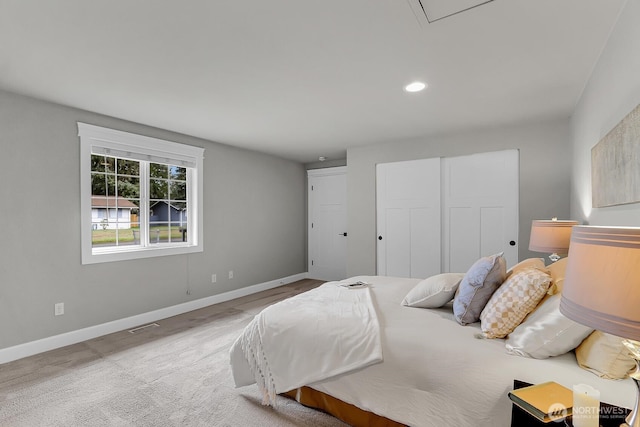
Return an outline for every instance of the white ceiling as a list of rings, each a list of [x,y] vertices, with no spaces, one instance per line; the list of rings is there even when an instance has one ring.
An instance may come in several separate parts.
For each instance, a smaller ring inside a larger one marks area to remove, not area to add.
[[[417,9],[423,13],[426,17],[427,21],[431,23],[436,21],[470,9],[495,0],[407,0]]]
[[[347,147],[511,123],[570,116],[625,0],[496,0],[431,23],[418,13],[419,0],[0,0],[0,88],[10,91],[232,145],[254,149],[303,162],[317,161],[318,156],[343,159]],[[452,1],[422,0],[423,5],[442,15],[450,12]],[[410,94],[403,91],[404,84],[419,78],[430,84],[426,92]],[[460,9],[483,1],[455,0]]]

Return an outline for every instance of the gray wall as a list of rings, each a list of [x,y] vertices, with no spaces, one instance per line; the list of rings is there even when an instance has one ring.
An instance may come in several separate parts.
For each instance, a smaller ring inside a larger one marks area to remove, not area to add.
[[[380,163],[425,158],[456,156],[508,149],[520,149],[519,259],[535,256],[540,257],[546,254],[528,252],[530,226],[533,219],[549,219],[554,216],[568,220],[570,208],[570,142],[569,119],[534,123],[456,134],[354,148],[347,150],[348,175],[348,260],[347,271],[349,276],[364,274],[369,275],[376,273],[375,173],[375,164]]]
[[[640,15],[640,0],[629,0],[621,13],[618,21],[595,67],[572,118],[573,152],[572,198],[571,211],[574,218],[584,223],[595,225],[624,226],[640,226],[640,203],[601,208],[592,208],[591,165],[591,148],[640,103],[640,27],[637,22]]]
[[[223,145],[0,91],[0,223],[2,227],[0,242],[0,349],[11,346],[280,278],[306,271],[306,171],[302,164],[263,154]],[[204,171],[204,253],[89,265],[81,265],[80,245],[79,148],[77,121],[197,146],[205,148]],[[54,317],[54,305],[58,302],[65,302],[65,315]],[[211,273],[217,273],[218,283],[211,284]],[[227,279],[228,270],[234,270],[234,280]]]

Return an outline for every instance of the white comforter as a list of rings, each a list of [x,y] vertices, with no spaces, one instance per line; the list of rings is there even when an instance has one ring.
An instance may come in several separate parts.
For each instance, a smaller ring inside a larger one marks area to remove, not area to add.
[[[340,286],[341,282],[329,282],[315,289],[280,302],[265,309],[255,317],[232,346],[231,353],[232,370],[237,387],[256,383],[263,394],[263,404],[273,404],[277,394],[361,368],[382,361],[382,352],[379,324],[372,301],[369,287],[347,288]]]

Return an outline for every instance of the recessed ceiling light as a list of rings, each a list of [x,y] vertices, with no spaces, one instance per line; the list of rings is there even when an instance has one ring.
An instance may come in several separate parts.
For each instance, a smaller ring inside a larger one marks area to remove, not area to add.
[[[405,86],[405,91],[410,92],[418,92],[423,90],[428,86],[424,83],[419,81],[415,81]]]

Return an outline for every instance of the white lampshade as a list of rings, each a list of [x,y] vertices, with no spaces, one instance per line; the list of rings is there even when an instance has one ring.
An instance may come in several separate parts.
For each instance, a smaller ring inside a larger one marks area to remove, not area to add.
[[[600,331],[640,342],[640,228],[581,226],[574,226],[572,234],[560,307],[561,313],[572,320]]]
[[[532,223],[529,246],[529,250],[537,252],[553,253],[565,255],[568,251],[572,227],[576,226],[579,222],[568,220],[534,220]]]

